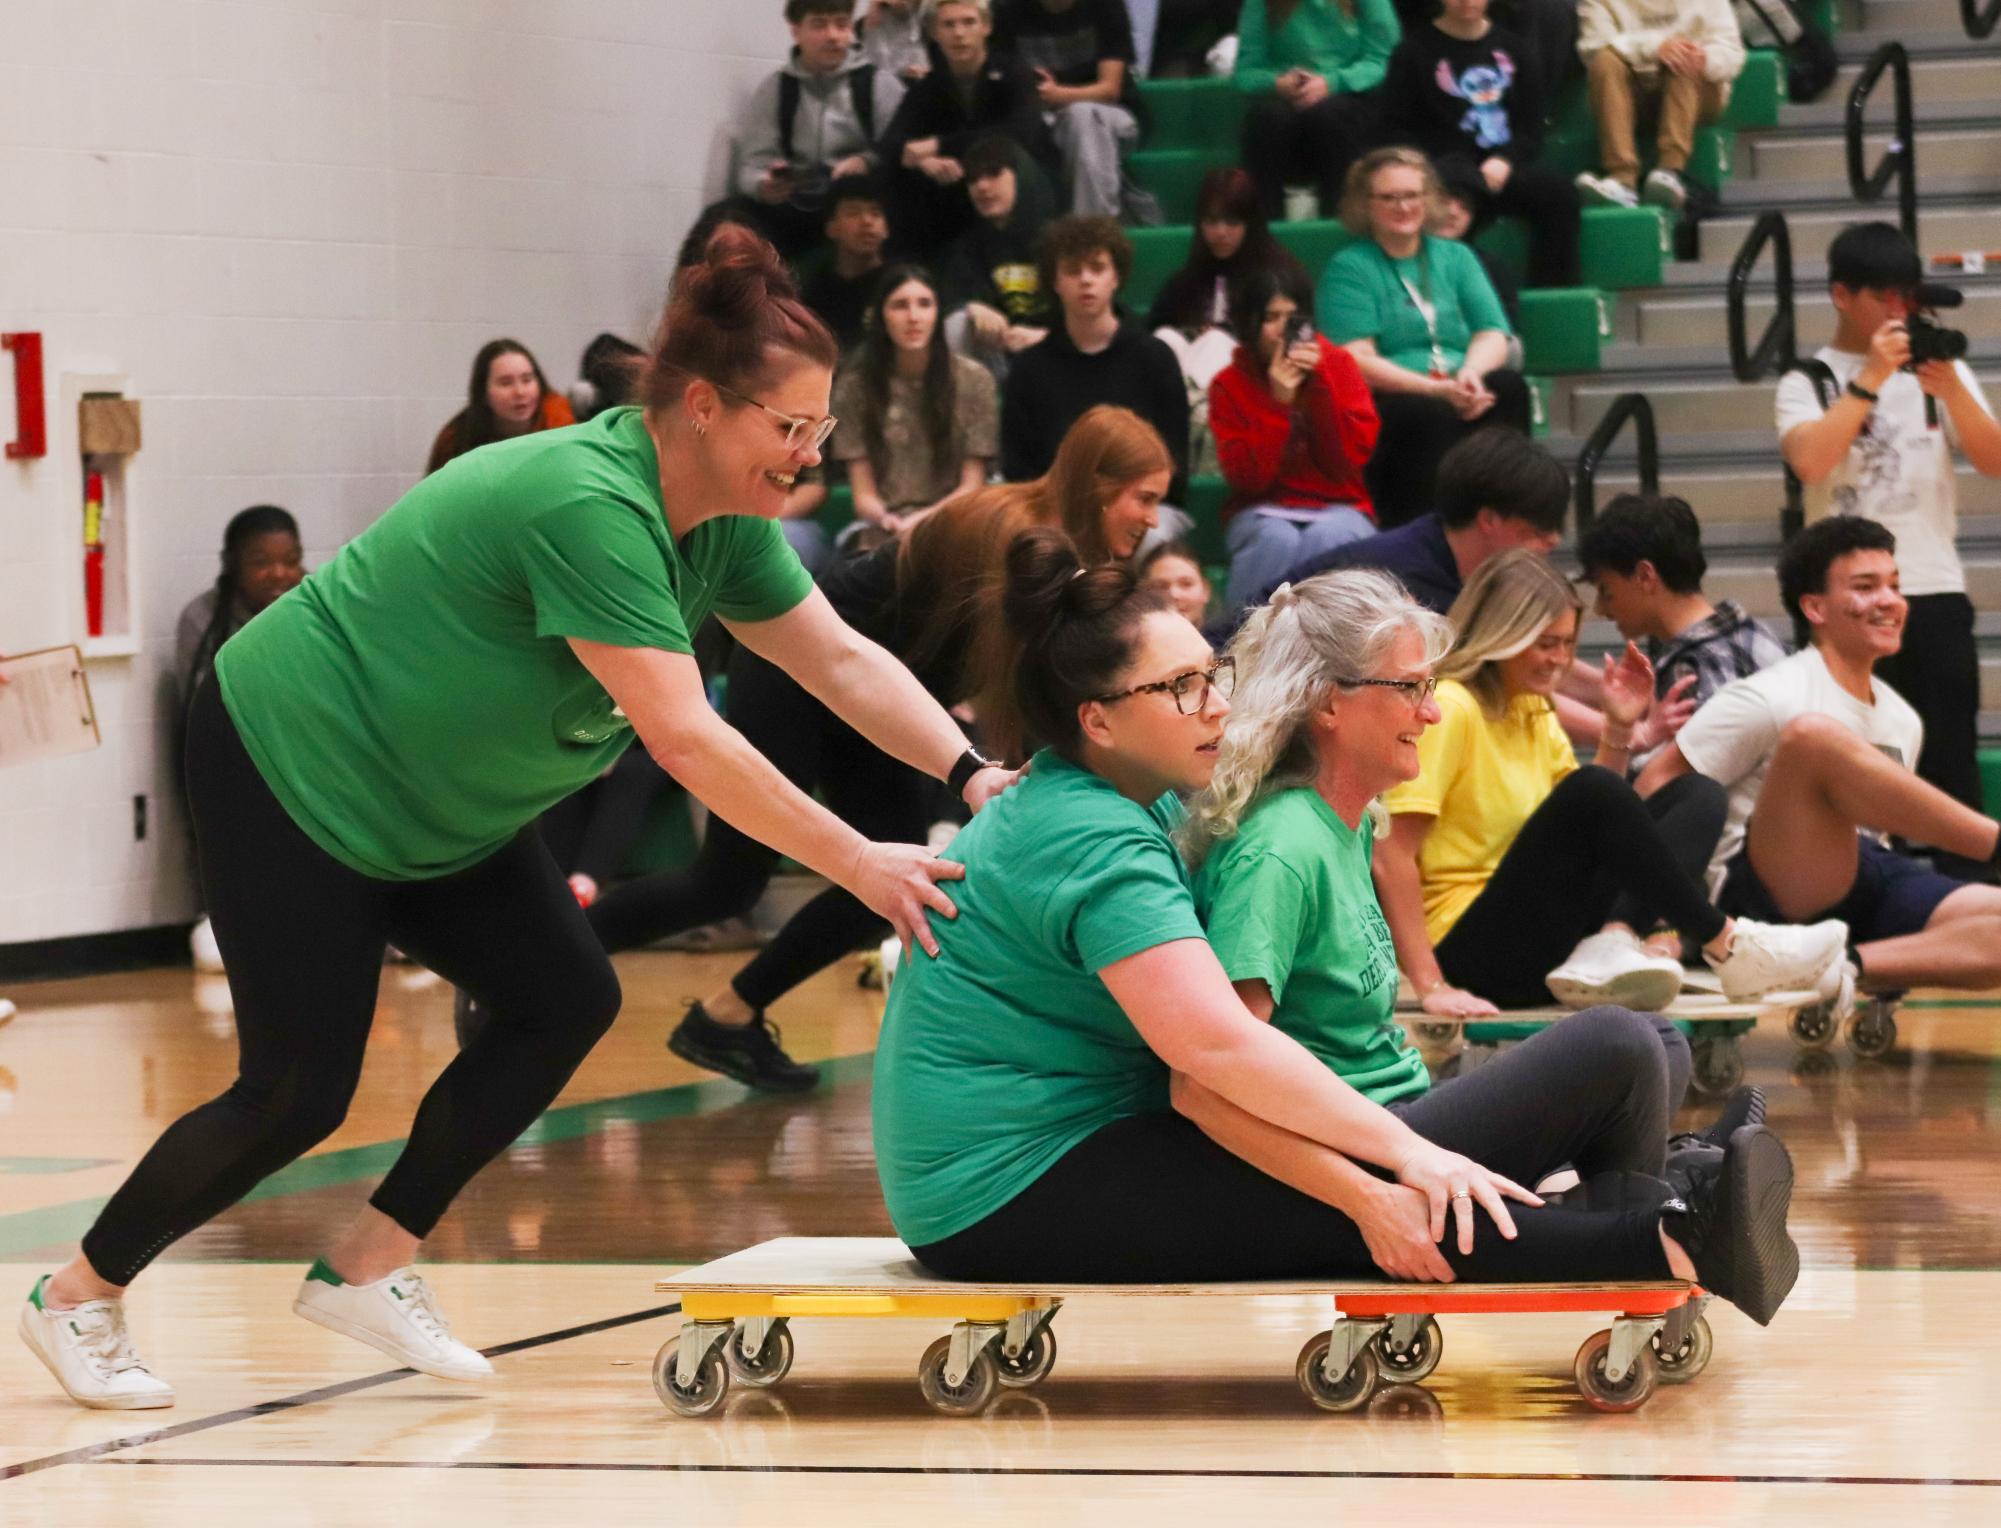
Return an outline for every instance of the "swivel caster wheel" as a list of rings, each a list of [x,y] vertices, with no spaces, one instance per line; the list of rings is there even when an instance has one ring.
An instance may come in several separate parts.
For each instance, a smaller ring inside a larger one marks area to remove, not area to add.
[[[1363,1347],[1344,1376],[1330,1382],[1322,1366],[1322,1361],[1332,1342],[1332,1332],[1323,1332],[1306,1341],[1296,1361],[1296,1378],[1305,1395],[1320,1409],[1337,1412],[1353,1411],[1365,1405],[1378,1386],[1379,1368],[1373,1345]]]
[[[1697,1090],[1706,1096],[1715,1097],[1726,1095],[1742,1082],[1745,1066],[1734,1036],[1699,1040],[1693,1051],[1693,1081]]]
[[[1620,1413],[1637,1410],[1651,1398],[1659,1379],[1659,1364],[1651,1348],[1641,1348],[1628,1372],[1616,1383],[1607,1378],[1606,1367],[1612,1335],[1609,1330],[1601,1330],[1585,1340],[1578,1351],[1574,1365],[1574,1376],[1580,1391],[1589,1404],[1601,1411]]]
[[[1462,1028],[1458,1022],[1420,1021],[1411,1025],[1416,1038],[1423,1042],[1442,1047],[1450,1044],[1459,1038]]]
[[[1872,1002],[1851,1019],[1847,1036],[1848,1044],[1856,1056],[1866,1059],[1879,1059],[1894,1047],[1897,1037],[1897,1026],[1887,1004]]]
[[[1418,1384],[1436,1369],[1442,1356],[1442,1332],[1435,1317],[1427,1316],[1417,1329],[1409,1345],[1400,1349],[1392,1344],[1394,1323],[1378,1336],[1374,1350],[1382,1383],[1389,1385]]]
[[[1056,1361],[1057,1345],[1054,1333],[1045,1324],[1018,1354],[1010,1357],[997,1341],[989,1351],[996,1368],[998,1383],[1007,1389],[1027,1389],[1041,1382],[1052,1370]]]
[[[1656,1361],[1659,1381],[1678,1385],[1693,1380],[1707,1368],[1713,1353],[1713,1336],[1705,1317],[1697,1316],[1691,1324],[1680,1345],[1671,1351],[1663,1346],[1661,1334],[1656,1333],[1651,1340],[1651,1351]]]
[[[653,1384],[659,1399],[671,1410],[685,1417],[702,1417],[714,1412],[727,1396],[730,1373],[724,1360],[713,1346],[703,1357],[693,1384],[683,1389],[677,1375],[680,1337],[668,1340],[658,1351],[653,1366]]]
[[[951,1342],[950,1335],[938,1339],[924,1351],[918,1370],[920,1390],[927,1403],[936,1411],[950,1416],[972,1416],[984,1410],[1000,1388],[999,1371],[991,1352],[984,1349],[975,1355],[965,1375],[956,1386],[948,1382],[945,1373]]]
[[[1825,1051],[1833,1042],[1840,1027],[1832,1004],[1820,1003],[1795,1010],[1788,1021],[1787,1028],[1792,1038],[1802,1047],[1810,1050]]]
[[[726,1364],[730,1374],[736,1381],[757,1388],[776,1386],[788,1373],[794,1358],[794,1345],[788,1327],[781,1319],[769,1330],[760,1349],[754,1355],[746,1348],[743,1328],[734,1330],[723,1346]]]

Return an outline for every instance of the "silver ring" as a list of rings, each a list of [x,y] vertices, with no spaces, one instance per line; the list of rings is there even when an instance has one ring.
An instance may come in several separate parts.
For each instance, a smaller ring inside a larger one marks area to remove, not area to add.
[[[1463,1200],[1470,1200],[1471,1196],[1470,1191],[1460,1191],[1450,1196],[1454,1201]]]

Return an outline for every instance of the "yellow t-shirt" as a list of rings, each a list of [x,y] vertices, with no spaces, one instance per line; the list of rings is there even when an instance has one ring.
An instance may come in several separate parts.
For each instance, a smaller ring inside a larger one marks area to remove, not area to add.
[[[1428,933],[1433,944],[1441,941],[1488,883],[1525,823],[1561,779],[1578,768],[1574,750],[1546,697],[1518,695],[1499,721],[1486,716],[1476,696],[1462,683],[1447,680],[1439,685],[1436,696],[1443,720],[1427,729],[1418,742],[1422,768],[1418,777],[1395,787],[1382,798],[1389,813],[1427,815],[1437,818],[1418,858]]]

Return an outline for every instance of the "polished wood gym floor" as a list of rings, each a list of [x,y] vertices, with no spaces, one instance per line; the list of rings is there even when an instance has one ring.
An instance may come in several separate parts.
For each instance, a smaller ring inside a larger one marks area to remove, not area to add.
[[[496,1354],[497,1382],[467,1387],[416,1377],[288,1313],[302,1268],[392,1159],[418,1095],[453,1052],[448,991],[411,968],[388,968],[367,1071],[349,1120],[323,1147],[173,1251],[135,1288],[132,1321],[146,1353],[181,1392],[172,1411],[117,1414],[74,1409],[9,1333],[0,1332],[0,1524],[15,1525],[271,1523],[702,1524],[1273,1523],[1398,1518],[1415,1523],[1991,1523],[2001,1520],[2001,1170],[2001,1002],[1907,1007],[1891,1057],[1859,1062],[1840,1046],[1815,1067],[1774,1027],[1743,1039],[1749,1078],[1763,1084],[1800,1169],[1793,1225],[1807,1264],[1798,1293],[1768,1331],[1712,1306],[1718,1352],[1707,1374],[1629,1416],[1600,1416],[1577,1399],[1568,1370],[1593,1317],[1454,1318],[1439,1372],[1351,1417],[1313,1412],[1290,1377],[1297,1346],[1327,1318],[1313,1302],[1216,1300],[1196,1311],[1113,1297],[1071,1301],[1061,1319],[1062,1359],[1048,1383],[971,1421],[934,1417],[916,1393],[915,1359],[939,1330],[921,1322],[800,1322],[796,1369],[778,1392],[738,1392],[709,1420],[674,1418],[653,1397],[649,1360],[679,1320],[652,1287],[658,1273],[781,1234],[888,1234],[868,1146],[868,1059],[880,1005],[847,964],[819,978],[776,1013],[795,1054],[831,1062],[821,1089],[801,1099],[761,1099],[692,1071],[661,1048],[683,1002],[714,987],[741,956],[625,956],[626,1015],[548,1116],[471,1187],[428,1247],[429,1272],[460,1335]],[[162,1125],[228,1083],[235,1045],[221,984],[166,971],[12,988],[21,1016],[0,1030],[0,1295],[14,1300],[60,1258]]]

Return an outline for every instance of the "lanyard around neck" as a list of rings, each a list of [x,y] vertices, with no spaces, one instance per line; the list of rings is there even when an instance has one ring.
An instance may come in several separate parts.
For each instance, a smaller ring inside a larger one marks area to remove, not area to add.
[[[1421,242],[1417,258],[1419,269],[1419,282],[1414,284],[1408,275],[1392,263],[1392,268],[1425,324],[1429,344],[1431,373],[1435,377],[1448,377],[1451,373],[1439,336],[1437,324],[1437,307],[1431,296],[1431,281],[1427,245]]]

